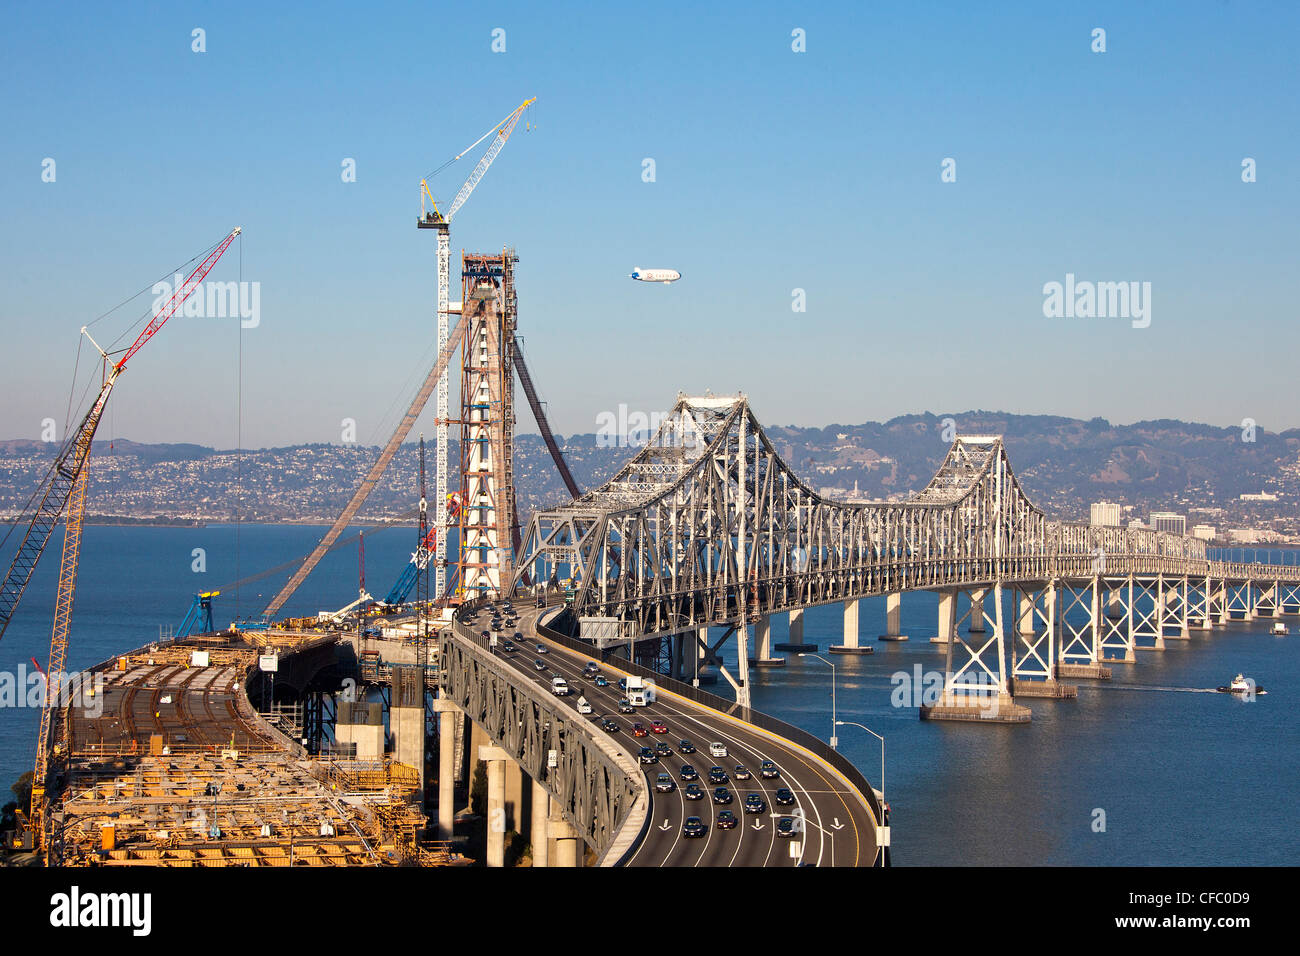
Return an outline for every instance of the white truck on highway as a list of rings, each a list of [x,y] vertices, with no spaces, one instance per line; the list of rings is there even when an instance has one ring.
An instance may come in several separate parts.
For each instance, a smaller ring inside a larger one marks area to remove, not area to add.
[[[564,677],[555,677],[551,682],[552,693],[557,696],[566,696],[570,694],[570,689]]]
[[[580,696],[576,703],[577,709],[580,714],[588,715],[592,713],[593,709],[590,703],[584,696]]]
[[[643,707],[656,702],[656,686],[653,679],[631,676],[627,680],[626,694],[628,702],[635,707]]]

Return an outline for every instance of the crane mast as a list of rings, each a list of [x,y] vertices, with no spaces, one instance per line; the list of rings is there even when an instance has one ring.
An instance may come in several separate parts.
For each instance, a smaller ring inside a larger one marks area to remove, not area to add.
[[[535,97],[525,101],[494,128],[496,134],[488,148],[456,195],[445,216],[438,211],[426,180],[421,180],[421,217],[416,224],[418,228],[431,228],[437,230],[437,335],[440,354],[446,347],[449,335],[450,311],[450,257],[449,228],[450,220],[466,201],[502,149],[523,114],[536,101]],[[449,405],[449,379],[445,376],[438,382],[436,411],[435,528],[446,528],[448,519],[447,508],[449,463],[448,440]],[[446,593],[447,579],[446,535],[439,535],[436,543],[434,596],[441,597]],[[458,160],[493,133],[489,131],[451,160]]]
[[[130,347],[115,363],[97,344],[107,370],[96,400],[59,454],[44,481],[40,501],[0,591],[0,636],[4,631],[59,519],[65,519],[65,532],[46,680],[46,697],[42,711],[33,777],[31,825],[40,845],[48,853],[48,791],[51,781],[51,757],[61,750],[59,729],[54,724],[65,668],[78,565],[88,477],[87,466],[93,440],[114,385],[128,362],[166,323],[203,280],[241,230],[237,227],[208,255],[154,315]]]

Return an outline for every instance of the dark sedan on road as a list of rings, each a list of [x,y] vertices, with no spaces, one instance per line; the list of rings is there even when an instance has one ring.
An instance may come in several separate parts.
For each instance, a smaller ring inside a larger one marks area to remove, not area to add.
[[[619,725],[614,720],[607,718],[602,718],[601,723],[602,728],[607,732],[611,733],[615,733],[619,731]]]
[[[661,741],[656,741],[654,748],[655,753],[661,758],[665,758],[671,756],[673,752],[672,752],[671,748]]]
[[[723,810],[718,813],[717,820],[717,825],[718,829],[733,829],[737,827],[738,823],[738,819],[732,811],[728,810]]]
[[[789,806],[795,804],[795,798],[792,792],[788,788],[782,787],[776,790],[774,794],[774,800],[777,805],[784,806]]]
[[[709,783],[715,785],[725,784],[729,782],[728,775],[721,767],[715,766],[710,769],[708,776]]]
[[[704,796],[703,790],[695,783],[690,783],[683,789],[682,794],[686,800],[701,800]]]
[[[704,836],[708,833],[708,828],[698,816],[689,816],[684,822],[682,828],[682,836],[686,838],[699,838]]]
[[[679,741],[679,752],[683,754],[688,754],[695,753],[696,749],[689,739],[683,739]]]
[[[742,765],[736,765],[734,773],[734,778],[739,781],[746,781],[751,779],[752,777],[751,773]]]
[[[681,767],[680,775],[682,782],[698,781],[698,773],[691,764],[686,764]]]
[[[778,769],[774,763],[769,760],[764,760],[760,767],[760,776],[764,779],[773,779],[778,778],[780,774]]]
[[[794,818],[790,817],[780,817],[777,822],[776,835],[780,838],[790,838],[796,836],[797,832]]]
[[[635,709],[628,700],[626,698],[618,700],[618,711],[623,714],[633,713]]]
[[[539,671],[544,671],[547,665],[539,659],[534,659],[534,665],[535,669]]]
[[[541,654],[547,654],[548,652],[546,646],[540,643],[536,643],[535,646],[536,653]]]
[[[765,802],[758,793],[749,793],[746,797],[744,803],[744,813],[758,814],[765,812],[767,808]]]
[[[665,773],[661,773],[656,776],[655,791],[661,793],[670,793],[676,790],[676,785],[669,774]]]
[[[506,640],[501,644],[503,652],[507,653],[511,653],[516,650],[516,646],[511,640]]]
[[[725,787],[718,787],[714,789],[712,799],[714,804],[723,805],[730,805],[733,801],[733,797],[729,790]]]
[[[658,763],[658,758],[650,748],[646,747],[641,747],[639,753],[638,758],[640,763],[645,764],[654,764]]]

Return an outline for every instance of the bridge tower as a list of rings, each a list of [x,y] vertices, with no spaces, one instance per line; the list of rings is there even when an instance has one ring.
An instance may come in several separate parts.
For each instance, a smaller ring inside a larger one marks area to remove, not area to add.
[[[460,466],[462,506],[460,513],[460,600],[501,595],[503,582],[508,586],[512,575],[515,520],[512,451],[515,420],[513,394],[513,344],[518,309],[513,268],[518,259],[512,248],[497,254],[462,254],[462,321],[466,327],[462,353]]]

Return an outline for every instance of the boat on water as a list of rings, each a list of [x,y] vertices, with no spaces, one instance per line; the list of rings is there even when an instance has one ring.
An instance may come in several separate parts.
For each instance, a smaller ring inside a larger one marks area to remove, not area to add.
[[[1228,693],[1236,695],[1262,695],[1266,693],[1265,689],[1239,672],[1234,678],[1229,685],[1217,687],[1217,692]]]
[[[1274,622],[1271,632],[1274,635],[1284,636],[1289,634],[1289,627],[1283,622]]]

